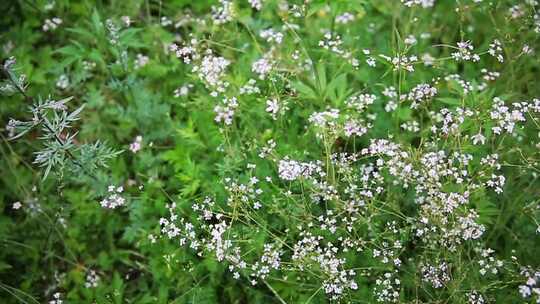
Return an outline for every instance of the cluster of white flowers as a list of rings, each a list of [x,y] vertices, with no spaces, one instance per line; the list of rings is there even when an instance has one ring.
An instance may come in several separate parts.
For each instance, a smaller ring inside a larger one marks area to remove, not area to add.
[[[324,135],[318,132],[319,131],[323,131],[336,132],[338,125],[337,121],[340,115],[339,109],[329,109],[326,111],[320,112],[316,112],[312,113],[308,119],[308,122],[318,129],[322,130],[317,130],[317,135],[320,137]]]
[[[501,134],[504,130],[508,133],[513,133],[515,126],[517,122],[522,122],[526,120],[524,113],[528,108],[528,104],[524,102],[520,103],[513,103],[511,108],[505,105],[504,101],[500,97],[495,97],[493,100],[492,109],[490,113],[490,117],[498,124],[494,127],[492,129],[495,134]]]
[[[247,83],[241,87],[240,86],[239,93],[241,95],[248,95],[257,94],[261,93],[261,92],[260,88],[256,86],[256,80],[254,79],[249,79]]]
[[[34,216],[35,216],[42,213],[43,211],[43,207],[42,209],[41,204],[36,197],[28,197],[21,202],[21,201],[17,201],[12,204],[12,209],[17,210],[21,210],[19,209],[24,208],[24,211],[28,212],[29,215]],[[33,187],[32,192],[36,191],[35,187]]]
[[[256,9],[257,10],[261,10],[263,6],[263,0],[248,0],[248,1],[252,8]]]
[[[416,6],[420,6],[424,8],[429,8],[434,6],[435,2],[435,0],[401,0],[401,1],[405,6],[409,7]]]
[[[407,121],[401,124],[400,126],[403,130],[415,133],[416,132],[420,131],[420,126],[418,122],[414,120],[410,121]]]
[[[430,284],[434,288],[442,288],[449,280],[450,282],[450,277],[448,265],[444,261],[434,266],[430,265],[422,266],[421,268],[422,276],[422,280]]]
[[[225,232],[227,232],[230,227],[224,222],[219,222],[221,223],[213,224],[209,225],[211,238],[208,243],[205,244],[206,249],[214,253],[218,262],[223,261],[227,256],[227,252],[232,246],[232,242],[225,237]]]
[[[368,131],[372,126],[372,124],[365,124],[364,122],[357,120],[353,119],[345,122],[343,126],[343,130],[344,134],[348,137],[355,136],[361,136],[367,133]]]
[[[396,71],[404,70],[410,72],[414,72],[414,64],[418,61],[418,57],[416,55],[408,56],[402,55],[398,55],[394,57],[390,57],[385,55],[380,55],[380,57],[386,60],[392,64],[393,66],[393,70]]]
[[[249,182],[247,184],[233,181],[229,178],[224,179],[226,184],[225,188],[229,193],[230,195],[227,202],[230,205],[234,207],[236,200],[239,200],[243,203],[247,203],[251,202],[252,206],[255,210],[260,209],[262,205],[258,196],[264,193],[262,189],[258,187],[259,179],[255,176],[250,178]]]
[[[465,122],[465,118],[473,116],[474,112],[469,109],[465,108],[465,109],[459,107],[452,111],[447,108],[442,109],[437,113],[430,113],[434,116],[434,120],[439,124],[443,125],[438,127],[434,124],[431,128],[431,132],[435,133],[439,132],[445,135],[456,134],[460,131],[459,127]]]
[[[300,178],[308,178],[317,172],[317,173],[322,174],[322,169],[318,165],[313,163],[301,162],[286,158],[279,161],[278,166],[278,173],[280,178],[287,181],[292,181],[296,180]]]
[[[330,260],[322,260],[321,265],[330,265],[333,267],[329,269],[332,275],[331,278],[324,281],[323,286],[326,294],[329,295],[332,300],[336,300],[342,297],[344,293],[349,290],[357,290],[358,286],[356,282],[352,279],[356,273],[354,270],[336,270],[339,268],[337,266],[344,264],[344,259],[338,259],[334,258]]]
[[[475,210],[470,210],[469,214],[465,216],[458,218],[458,226],[453,230],[453,234],[460,235],[463,240],[473,240],[478,239],[484,234],[485,230],[485,226],[476,222],[479,217]]]
[[[480,55],[476,54],[473,52],[474,48],[470,41],[462,41],[457,43],[457,51],[452,53],[451,56],[457,61],[469,61],[476,62],[480,60]]]
[[[266,112],[268,112],[271,116],[273,120],[275,120],[277,119],[277,115],[280,109],[280,105],[277,99],[273,98],[275,99],[267,100],[266,103]]]
[[[264,80],[271,72],[273,68],[274,63],[270,58],[270,57],[266,55],[252,63],[252,72],[258,74],[259,79]]]
[[[10,119],[7,124],[6,123],[5,129],[8,133],[8,137],[11,138],[12,138],[17,135],[17,130],[18,126],[22,124],[24,122],[14,119]]]
[[[125,27],[130,27],[130,26],[132,22],[131,18],[132,17],[124,15],[126,16],[121,16],[121,18],[120,19]]]
[[[134,140],[129,146],[129,150],[134,153],[137,153],[140,149],[141,151],[142,145],[142,139],[143,139],[141,135],[137,135]]]
[[[145,66],[149,61],[149,57],[142,54],[137,54],[134,63],[134,67],[135,69],[139,69]]]
[[[344,51],[341,47],[343,43],[343,42],[340,35],[334,35],[330,32],[328,32],[324,34],[324,39],[319,41],[318,45],[323,48],[330,51],[342,56],[346,54],[345,49]]]
[[[382,244],[381,249],[373,249],[373,257],[378,259],[384,264],[393,263],[397,267],[401,267],[401,261],[398,257],[399,251],[404,247],[398,239],[392,245],[385,241]]]
[[[485,182],[486,187],[491,188],[493,188],[496,193],[501,194],[503,191],[503,187],[505,183],[506,179],[503,175],[500,175],[492,174],[490,179]]]
[[[534,15],[534,31],[536,34],[540,34],[540,15],[537,11]],[[533,4],[535,5],[539,4],[537,2]],[[535,0],[530,0],[533,1]]]
[[[504,62],[504,59],[502,45],[500,41],[496,39],[489,45],[489,48],[488,53],[492,56],[496,58],[500,63]]]
[[[259,261],[255,262],[251,267],[252,273],[249,275],[253,278],[251,282],[254,286],[256,283],[255,277],[257,279],[265,280],[272,269],[277,271],[281,265],[281,255],[283,254],[281,250],[277,249],[275,245],[271,244],[264,244],[263,253]]]
[[[234,18],[234,9],[233,11],[234,6],[233,2],[228,0],[219,0],[220,6],[212,6],[212,18],[215,23],[219,25],[219,24],[223,24],[232,21]]]
[[[214,111],[216,115],[214,120],[219,123],[223,122],[223,123],[227,125],[231,125],[232,124],[232,120],[234,116],[236,108],[238,107],[238,102],[235,96],[230,98],[225,97],[222,101],[222,104],[217,105],[214,107]]]
[[[160,218],[159,222],[161,229],[161,233],[165,235],[170,239],[180,235],[181,233],[181,229],[176,225],[175,221],[177,220],[178,216],[174,214],[174,210],[176,207],[176,203],[172,202],[174,203],[168,204],[167,205],[167,210],[168,208],[170,214],[170,218],[169,219],[165,218]],[[185,244],[182,238],[181,240],[181,244]],[[190,227],[192,226],[191,224]]]
[[[349,270],[344,269],[345,260],[337,256],[340,250],[339,248],[330,243],[325,246],[322,243],[323,237],[314,235],[309,232],[302,231],[300,235],[301,239],[294,244],[292,259],[307,266],[311,263],[315,263],[324,274],[326,278],[322,285],[326,293],[331,299],[336,300],[340,298],[347,290],[356,290],[358,286],[354,279],[356,273],[353,269]]]
[[[270,43],[274,42],[278,44],[281,44],[283,40],[284,36],[283,33],[276,31],[270,28],[271,29],[263,30],[261,31],[259,35],[260,37],[264,39],[268,42]]]
[[[468,293],[467,294],[467,298],[468,304],[485,304],[486,302],[486,301],[482,295],[478,291],[474,290]]]
[[[12,209],[17,210],[18,210],[22,207],[22,203],[19,201],[16,202],[12,204]]]
[[[164,27],[166,27],[173,24],[173,21],[166,16],[162,16],[160,19],[160,25]]]
[[[366,108],[367,109],[369,105],[373,104],[374,102],[377,98],[375,95],[371,94],[359,94],[361,95],[356,95],[352,96],[346,100],[346,105],[350,108],[354,109],[359,112],[363,112]]]
[[[386,112],[391,112],[397,109],[397,99],[398,95],[396,89],[392,86],[388,86],[390,87],[385,87],[385,88],[382,93],[383,95],[384,96],[388,98],[388,100],[384,108]]]
[[[44,6],[44,10],[48,11],[52,10],[55,6],[55,0],[50,0],[52,1],[48,1]]]
[[[500,73],[499,72],[489,71],[486,69],[482,69],[481,72],[483,75],[482,79],[483,78],[486,81],[493,81],[500,77]]]
[[[272,153],[277,145],[273,139],[271,139],[267,141],[267,145],[261,148],[260,153],[257,155],[261,158],[264,158],[268,156],[268,155]]]
[[[63,21],[61,18],[55,17],[51,19],[46,19],[42,27],[43,32],[52,31],[58,28],[63,22]]]
[[[417,42],[417,40],[415,36],[414,35],[410,35],[408,36],[404,39],[404,43],[411,46],[416,44]]]
[[[524,299],[529,299],[535,301],[535,303],[540,303],[540,271],[536,270],[526,267],[521,270],[521,275],[525,277],[525,283],[519,286],[519,292]]]
[[[173,93],[175,98],[181,97],[182,96],[186,96],[188,95],[190,90],[194,88],[194,85],[192,84],[186,84],[179,87],[176,89],[175,89]]]
[[[107,19],[105,23],[108,33],[109,42],[113,45],[115,45],[118,43],[120,27],[117,25],[115,23],[112,19]]]
[[[399,298],[401,282],[397,276],[397,272],[384,272],[380,277],[376,279],[375,283],[376,285],[375,290],[375,294],[377,302],[384,303],[399,303]]]
[[[355,16],[352,14],[348,12],[343,13],[343,14],[336,16],[336,23],[341,24],[347,24],[355,20]]]
[[[65,74],[61,74],[56,83],[56,86],[61,89],[64,90],[68,88],[70,83],[69,80],[68,76]]]
[[[522,54],[529,55],[533,54],[535,50],[530,45],[526,44],[524,44],[522,48]],[[539,31],[540,33],[540,30]]]
[[[479,267],[480,265],[480,269],[479,271],[482,276],[484,276],[489,273],[495,275],[499,273],[500,269],[503,265],[502,261],[497,259],[493,256],[494,250],[490,248],[486,248],[488,249],[478,249],[476,250],[480,252],[481,257],[478,261]]]
[[[100,277],[99,276],[95,270],[89,270],[86,275],[86,279],[85,284],[84,284],[86,288],[96,288],[98,285],[100,281]]]
[[[458,84],[461,88],[463,92],[464,95],[466,95],[473,91],[473,86],[470,82],[465,80],[461,78],[461,76],[457,74],[451,74],[444,77],[444,80],[448,82],[454,82]]]
[[[63,304],[64,302],[62,298],[62,294],[58,292],[57,292],[53,294],[53,299],[48,302],[50,304]]]
[[[363,49],[362,52],[366,57],[366,64],[371,67],[376,67],[376,61],[375,57],[371,56],[371,51],[368,49]]]
[[[438,92],[437,88],[434,87],[429,84],[423,83],[416,86],[406,95],[406,99],[411,102],[411,108],[416,110],[420,104],[429,100],[436,96]]]
[[[509,8],[508,13],[509,11],[510,16],[512,19],[516,19],[521,17],[525,15],[525,11],[522,5],[517,4]]]
[[[89,71],[93,70],[97,66],[96,62],[83,60],[82,62],[83,68],[84,70]]]
[[[207,88],[215,90],[210,94],[215,97],[220,93],[223,93],[230,83],[222,80],[226,69],[230,65],[230,61],[222,57],[214,56],[210,50],[206,54],[202,59],[200,65],[195,65],[192,70],[193,72],[197,73],[198,77],[203,80]]]
[[[433,66],[435,62],[436,58],[432,56],[432,55],[428,53],[423,53],[421,57],[421,60],[426,67]]]
[[[471,135],[471,139],[473,144],[476,145],[481,144],[479,145],[484,145],[486,141],[486,137],[481,133],[480,132],[476,134],[472,136]]]
[[[123,193],[124,189],[121,185],[117,187],[112,185],[108,187],[108,196],[101,201],[100,204],[102,207],[112,209],[125,205],[126,201],[126,200],[121,194]]]
[[[193,38],[194,39],[190,39],[189,44],[185,45],[186,46],[179,47],[177,44],[173,43],[169,46],[169,50],[175,53],[176,58],[181,58],[184,63],[189,64],[194,60],[200,58],[200,56],[198,52],[197,53],[198,40]]]

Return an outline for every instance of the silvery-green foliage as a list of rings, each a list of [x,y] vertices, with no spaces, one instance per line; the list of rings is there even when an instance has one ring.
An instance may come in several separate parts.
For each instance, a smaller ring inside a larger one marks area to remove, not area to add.
[[[122,152],[116,151],[108,147],[101,141],[89,144],[78,144],[75,138],[78,132],[72,127],[80,118],[80,114],[84,108],[84,104],[72,111],[68,111],[68,104],[74,97],[69,97],[58,100],[53,99],[49,96],[45,101],[41,96],[34,99],[27,95],[23,76],[18,76],[14,70],[15,59],[11,56],[3,66],[3,71],[7,79],[6,83],[2,87],[2,91],[8,93],[17,92],[24,96],[26,100],[34,103],[27,108],[32,119],[25,121],[10,119],[6,128],[9,133],[9,139],[14,140],[37,128],[41,134],[36,138],[42,142],[42,149],[34,152],[35,156],[33,163],[44,169],[43,180],[47,177],[52,169],[59,177],[63,177],[65,169],[72,173],[92,175],[99,167],[105,167],[108,160]]]

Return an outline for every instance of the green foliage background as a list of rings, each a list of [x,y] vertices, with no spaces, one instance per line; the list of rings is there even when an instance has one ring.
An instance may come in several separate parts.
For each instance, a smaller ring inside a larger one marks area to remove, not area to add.
[[[82,176],[63,183],[52,178],[42,181],[39,169],[32,164],[35,133],[15,142],[8,141],[5,132],[1,133],[0,188],[0,303],[45,303],[57,289],[65,293],[66,303],[279,303],[271,289],[263,284],[252,287],[249,283],[232,279],[225,266],[208,257],[201,257],[171,241],[150,242],[149,235],[159,235],[159,218],[166,214],[166,204],[176,200],[184,214],[190,215],[190,203],[209,194],[221,199],[225,196],[221,181],[230,176],[248,179],[245,163],[256,162],[259,175],[276,176],[275,168],[257,158],[258,148],[272,138],[279,142],[279,154],[298,157],[321,154],[321,146],[304,128],[307,116],[314,111],[341,105],[353,91],[382,91],[383,85],[395,83],[397,75],[392,76],[391,68],[382,64],[376,69],[352,69],[330,54],[314,47],[322,35],[318,29],[337,27],[331,17],[346,11],[354,12],[359,20],[353,26],[343,29],[343,41],[358,53],[366,46],[380,53],[391,54],[403,46],[396,43],[396,38],[428,31],[443,45],[452,45],[464,37],[485,45],[476,45],[478,49],[487,49],[490,38],[504,38],[506,57],[513,58],[521,52],[520,46],[526,43],[540,50],[537,36],[507,18],[506,10],[514,1],[495,1],[478,10],[467,10],[468,1],[439,0],[434,11],[408,10],[396,1],[312,1],[299,33],[301,43],[288,39],[282,47],[285,51],[304,47],[315,62],[314,74],[288,74],[298,94],[288,96],[293,114],[274,122],[264,113],[265,103],[249,96],[244,97],[240,106],[241,118],[223,135],[214,121],[213,100],[198,83],[189,97],[173,98],[173,91],[182,84],[197,82],[190,68],[165,50],[178,34],[184,37],[191,33],[206,40],[209,45],[225,45],[218,55],[236,60],[227,77],[232,86],[239,87],[252,77],[251,62],[260,57],[262,51],[252,34],[288,19],[277,14],[277,2],[268,1],[269,8],[254,14],[246,1],[236,4],[238,19],[223,27],[209,24],[207,28],[163,27],[159,22],[162,15],[177,20],[189,9],[195,15],[209,12],[216,1],[191,1],[185,0],[77,1],[57,0],[52,12],[44,10],[45,1],[5,1],[1,3],[0,35],[4,58],[15,55],[21,73],[27,74],[29,95],[58,98],[74,96],[73,106],[85,104],[78,141],[106,140],[113,148],[126,151],[112,162],[97,180]],[[539,196],[538,147],[523,144],[538,139],[538,128],[519,129],[520,138],[504,138],[507,155],[505,161],[518,167],[505,167],[504,173],[512,186],[500,196],[478,192],[475,201],[482,222],[489,226],[486,242],[503,257],[515,256],[531,265],[539,265],[539,239],[535,232],[538,209],[525,207],[522,202],[536,202]],[[492,61],[502,74],[496,86],[463,99],[456,88],[447,88],[450,97],[437,101],[447,106],[486,101],[496,95],[517,101],[540,95],[538,80],[538,57],[534,55],[504,66]],[[378,115],[371,136],[380,137],[399,133],[398,141],[413,146],[421,140],[415,135],[400,133],[399,123],[415,114],[405,107],[394,115],[384,112],[382,104],[372,106]],[[307,279],[298,284],[275,280],[271,286],[289,303],[324,303],[328,301]],[[129,202],[126,207],[115,210],[102,209],[98,203],[109,184],[125,184],[129,178],[136,184],[127,188]],[[265,223],[277,231],[290,224],[269,219],[286,217],[295,205],[265,188],[265,199],[274,202],[267,212]],[[0,125],[6,125],[9,117],[24,117],[27,104],[18,95],[0,98]],[[110,45],[104,23],[107,18],[119,18],[126,15],[135,21],[129,29],[121,30],[118,45]],[[490,295],[502,303],[516,303],[518,282],[510,279],[507,288]],[[373,282],[359,280],[360,288],[349,302],[372,303]],[[420,70],[402,80],[405,92],[418,82],[431,79],[437,73],[432,70]],[[98,269],[102,282],[96,289],[84,288],[87,269]],[[481,72],[449,61],[443,68],[473,78]],[[56,31],[42,32],[43,19],[60,16],[64,22]],[[127,150],[129,143],[140,133],[144,138],[144,148],[136,155]],[[20,200],[25,208],[33,202],[40,204],[41,212],[14,210],[10,206]],[[139,70],[132,67],[137,53],[148,55],[150,62]],[[61,74],[69,75],[70,85],[67,90],[59,90],[55,84]],[[418,283],[413,274],[403,284],[412,291]],[[447,294],[418,301],[446,303]],[[437,57],[449,57],[450,49],[436,48]],[[253,242],[260,246],[267,236],[254,233]],[[91,73],[84,69],[83,61],[95,62],[96,66]],[[366,147],[368,139],[363,138],[347,147]],[[485,148],[468,145],[461,148],[472,152]],[[396,193],[396,201],[406,201],[407,193]],[[225,137],[230,141],[224,152],[220,152]],[[128,61],[122,61],[122,51],[127,51]],[[357,259],[372,259],[367,253]],[[403,295],[404,299],[411,299],[418,295]],[[278,82],[280,93],[287,90]],[[457,143],[449,141],[446,147],[450,148]],[[55,279],[64,274],[60,284]],[[267,86],[265,93],[276,89]],[[400,208],[413,208],[405,203]],[[455,7],[464,9],[456,14]]]

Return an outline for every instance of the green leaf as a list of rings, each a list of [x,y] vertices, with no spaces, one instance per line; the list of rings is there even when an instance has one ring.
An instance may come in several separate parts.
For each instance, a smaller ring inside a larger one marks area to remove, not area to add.
[[[308,99],[314,99],[314,100],[318,99],[315,90],[309,86],[303,83],[303,82],[298,81],[293,83],[293,87],[300,93],[300,97]]]
[[[448,97],[439,97],[435,99],[445,104],[458,106],[461,105],[461,100],[459,99]]]

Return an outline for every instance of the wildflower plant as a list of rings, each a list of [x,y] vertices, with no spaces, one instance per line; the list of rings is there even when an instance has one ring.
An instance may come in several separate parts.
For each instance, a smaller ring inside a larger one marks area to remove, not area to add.
[[[4,62],[2,91],[12,95],[3,98],[0,113],[21,119],[5,121],[7,137],[31,142],[4,141],[1,166],[7,173],[2,177],[0,234],[0,294],[14,303],[19,299],[30,302],[101,303],[537,303],[539,299],[540,193],[540,88],[536,82],[539,19],[537,1],[439,0],[367,1],[278,0],[130,1],[95,5],[57,0],[42,8],[46,15],[37,14],[29,3],[21,6],[28,19],[2,37],[6,59],[16,55],[31,84],[17,73],[13,58]],[[34,166],[42,166],[44,173],[96,176],[88,182],[56,185],[35,178]],[[29,60],[29,41],[34,41],[41,57]],[[74,96],[63,99],[30,97],[46,91],[52,96]],[[121,154],[102,144],[106,141],[131,152]],[[25,40],[19,39],[27,31],[41,31]]]

